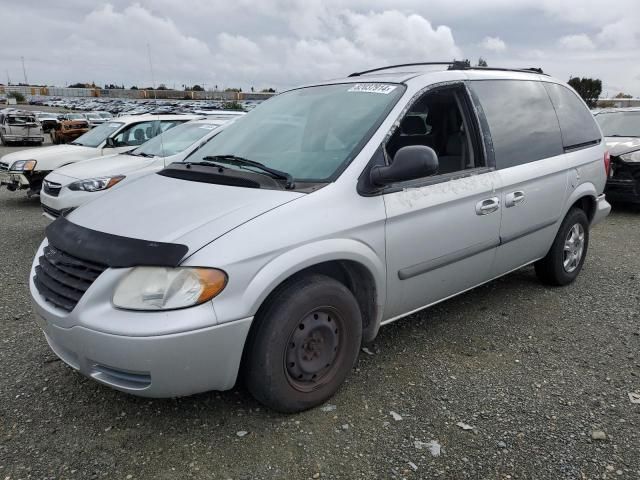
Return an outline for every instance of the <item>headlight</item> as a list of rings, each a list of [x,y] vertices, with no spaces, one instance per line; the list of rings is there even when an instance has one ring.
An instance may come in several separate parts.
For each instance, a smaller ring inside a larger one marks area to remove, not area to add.
[[[36,160],[23,160],[21,161],[17,161],[15,162],[11,165],[10,170],[15,171],[33,171],[37,163]]]
[[[93,178],[79,181],[70,184],[68,188],[73,191],[81,191],[94,192],[108,189],[120,182],[126,177],[122,175],[117,175],[119,176]]]
[[[225,288],[227,281],[227,275],[219,269],[182,267],[175,268],[157,267],[136,267],[122,279],[116,288],[113,298],[113,302],[116,307],[133,310],[165,310],[176,309],[198,305],[212,299]]]
[[[630,152],[626,154],[620,155],[620,159],[626,162],[640,162],[640,150]]]

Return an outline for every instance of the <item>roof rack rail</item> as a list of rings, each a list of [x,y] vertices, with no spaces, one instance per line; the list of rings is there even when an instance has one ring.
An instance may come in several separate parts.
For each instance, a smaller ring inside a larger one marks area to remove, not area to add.
[[[355,77],[370,73],[387,70],[395,68],[407,67],[414,66],[432,66],[445,65],[450,66],[457,62],[419,62],[415,63],[411,63],[393,65],[357,72],[351,73],[348,77]]]
[[[452,61],[450,62],[421,62],[402,64],[393,65],[357,72],[351,73],[348,77],[355,77],[371,73],[397,68],[417,66],[448,66],[448,70],[478,70],[501,71],[508,71],[528,73],[536,73],[546,75],[541,68],[537,67],[525,68],[513,68],[491,67],[470,66],[467,62],[461,61]]]
[[[449,70],[476,70],[499,71],[521,72],[526,73],[535,73],[544,75],[548,75],[539,67],[521,68],[488,67],[476,66],[469,66],[463,62],[453,62],[449,68]]]

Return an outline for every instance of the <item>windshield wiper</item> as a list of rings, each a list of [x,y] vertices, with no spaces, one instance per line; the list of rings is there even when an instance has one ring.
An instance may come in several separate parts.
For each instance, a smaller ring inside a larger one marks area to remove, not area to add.
[[[212,156],[206,156],[202,158],[202,160],[220,164],[233,165],[241,167],[252,167],[268,174],[274,178],[285,180],[285,189],[291,189],[295,187],[292,175],[287,172],[281,171],[267,166],[259,162],[233,155],[214,155]]]
[[[84,145],[78,142],[73,141],[75,142],[70,142],[67,144],[71,145],[75,145],[84,146]]]
[[[637,138],[640,136],[636,135],[626,135],[616,134],[613,134],[609,135],[605,135],[605,137],[610,137],[631,138]]]
[[[135,153],[134,154],[135,150],[131,150],[131,151],[124,152],[128,155],[144,157],[149,158],[155,157],[155,155],[143,152],[139,152]]]

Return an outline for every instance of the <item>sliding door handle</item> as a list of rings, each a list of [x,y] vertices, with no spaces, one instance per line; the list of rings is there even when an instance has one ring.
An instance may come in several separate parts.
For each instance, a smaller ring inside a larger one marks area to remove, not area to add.
[[[524,202],[525,198],[525,193],[522,191],[514,191],[506,194],[505,199],[505,206],[508,208],[515,206]]]

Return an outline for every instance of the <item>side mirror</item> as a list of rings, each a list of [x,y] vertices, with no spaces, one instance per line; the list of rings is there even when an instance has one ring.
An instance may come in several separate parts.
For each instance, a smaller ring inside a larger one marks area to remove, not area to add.
[[[116,142],[114,138],[112,137],[107,137],[105,141],[105,148],[116,148]]]
[[[426,177],[437,173],[439,165],[437,155],[432,148],[422,145],[412,145],[400,148],[395,154],[392,165],[386,166],[376,166],[371,169],[370,176],[371,182],[378,186],[383,186],[395,183]]]

